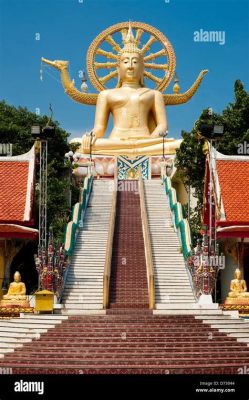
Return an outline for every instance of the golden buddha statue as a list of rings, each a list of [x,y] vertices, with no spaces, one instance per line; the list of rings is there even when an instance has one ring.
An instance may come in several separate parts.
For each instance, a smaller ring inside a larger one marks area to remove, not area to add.
[[[169,42],[160,32],[146,24],[138,23],[132,25],[137,28],[136,37],[134,37],[130,23],[127,30],[125,22],[114,26],[101,33],[89,48],[90,58],[87,63],[90,70],[90,76],[95,82],[94,86],[101,90],[99,95],[80,93],[74,87],[74,82],[70,81],[67,70],[68,61],[52,61],[42,58],[42,61],[60,70],[63,85],[67,94],[78,102],[88,104],[96,104],[95,122],[93,132],[72,141],[82,143],[77,151],[84,154],[107,155],[113,156],[118,155],[124,155],[132,157],[139,155],[163,155],[163,140],[165,154],[175,154],[176,150],[180,146],[181,140],[163,139],[167,132],[167,122],[165,110],[165,104],[180,104],[189,100],[197,89],[206,71],[202,72],[193,86],[183,94],[178,94],[179,87],[175,88],[175,95],[163,95],[160,90],[146,88],[144,84],[144,76],[157,82],[161,90],[168,84],[175,68],[174,52]],[[161,39],[161,43],[164,47],[161,51],[145,56],[152,43],[157,39]],[[116,69],[110,73],[105,77],[101,77],[96,83],[97,76],[96,69],[105,67]],[[151,36],[147,44],[140,49],[138,45],[142,33],[147,29]],[[147,61],[166,54],[169,58],[169,64],[162,64],[148,63]],[[146,68],[163,69],[167,70],[161,80],[144,69]],[[110,34],[118,31],[119,25],[123,38],[123,45],[122,49],[116,42]],[[102,63],[94,62],[93,57],[97,54],[114,59],[114,63]],[[96,46],[105,40],[114,48],[117,54],[108,52]],[[116,76],[119,80],[115,89],[108,89],[102,84]],[[113,128],[109,138],[104,138],[110,114],[113,116]],[[91,70],[94,66],[95,71]]]
[[[225,304],[243,304],[248,303],[249,305],[249,292],[247,292],[247,287],[245,279],[241,279],[241,272],[239,268],[238,267],[235,271],[234,279],[231,282],[230,287],[230,291],[227,298],[225,302]]]
[[[131,28],[129,28],[124,47],[119,53],[117,66],[118,76],[118,83],[117,88],[104,90],[98,96],[93,134],[93,138],[88,135],[83,135],[82,145],[79,151],[86,153],[90,153],[90,145],[93,154],[99,154],[114,155],[118,154],[135,156],[136,155],[157,155],[163,152],[162,144],[164,139],[160,136],[166,134],[167,128],[167,123],[164,105],[163,96],[160,91],[145,88],[143,80],[144,65],[143,56],[140,49],[135,45]],[[176,141],[172,140],[165,143],[165,152],[172,155],[179,146],[182,140]],[[112,131],[108,139],[102,139],[106,131],[107,126],[110,113],[112,114],[114,123]]]
[[[26,288],[25,284],[21,281],[21,276],[20,274],[17,270],[14,275],[14,282],[10,283],[10,285],[7,294],[3,296],[3,300],[0,302],[0,306],[4,307],[9,306],[7,307],[14,306],[29,307],[29,303],[27,299],[26,292]]]

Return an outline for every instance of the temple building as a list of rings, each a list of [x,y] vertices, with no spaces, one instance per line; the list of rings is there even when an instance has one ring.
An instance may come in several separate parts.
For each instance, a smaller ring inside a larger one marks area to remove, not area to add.
[[[18,253],[28,242],[36,240],[38,235],[38,230],[34,228],[34,196],[35,174],[35,148],[34,145],[28,153],[17,156],[8,156],[0,157],[0,248],[0,287],[2,293],[2,285],[4,280],[8,284],[11,278],[11,264],[14,258]]]
[[[212,203],[213,201],[212,223],[213,229],[216,227],[217,240],[220,244],[224,252],[226,259],[226,265],[225,269],[221,271],[220,281],[221,289],[221,303],[225,300],[229,291],[229,287],[230,283],[233,278],[236,268],[240,268],[248,287],[249,285],[249,198],[248,194],[249,182],[249,156],[225,155],[218,152],[212,146],[211,151],[211,158],[209,153],[206,159],[205,187],[203,213],[203,221],[208,227],[210,224],[210,195],[209,197],[210,178],[212,175]],[[211,166],[211,175],[210,172],[210,164]]]

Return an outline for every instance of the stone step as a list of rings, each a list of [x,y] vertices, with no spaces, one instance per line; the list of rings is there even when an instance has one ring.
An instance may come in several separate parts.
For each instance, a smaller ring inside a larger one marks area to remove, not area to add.
[[[174,285],[171,286],[172,290],[177,287],[181,287],[190,288],[190,282],[186,279],[187,280],[183,280],[173,281]],[[156,276],[155,282],[155,286],[162,287],[162,288],[166,286],[166,287],[170,287],[170,286],[167,279],[158,279]]]
[[[32,342],[32,338],[28,337],[18,338],[20,337],[13,337],[5,336],[1,336],[0,339],[0,347],[2,347],[2,343],[28,343]]]
[[[6,322],[6,323],[1,321],[0,324],[0,329],[1,331],[5,330],[5,328],[9,329],[30,328],[38,329],[42,328],[52,328],[54,327],[54,324],[46,324],[46,327],[44,325],[44,323],[38,322],[28,322],[30,321],[24,322],[21,321],[17,322]]]
[[[236,328],[232,328],[226,327],[228,328],[219,328],[219,332],[222,332],[227,334],[230,333],[240,333],[238,334],[243,333],[243,334],[246,333],[248,338],[249,336],[249,329],[247,328],[242,328],[238,327]],[[212,324],[211,327],[213,327]]]
[[[237,340],[237,342],[243,343],[247,343],[247,346],[249,346],[249,336],[248,338],[244,337],[246,338],[236,338]]]
[[[224,324],[228,323],[233,325],[234,326],[241,325],[242,323],[243,327],[245,325],[249,326],[249,323],[245,322],[239,318],[229,318],[226,316],[222,316],[223,318],[209,320],[211,319],[209,319],[201,321],[205,324],[211,324],[209,323],[216,324]]]
[[[106,315],[106,310],[100,309],[81,309],[67,308],[63,308],[63,314],[67,316],[73,315],[76,316],[83,316],[81,315],[87,316],[100,316]]]
[[[6,337],[6,332],[14,333],[28,333],[26,334],[33,333],[42,333],[46,332],[48,327],[45,328],[47,329],[39,328],[35,328],[33,327],[32,329],[27,327],[17,327],[9,326],[3,327],[4,326],[0,327],[0,330],[3,334],[4,332]],[[7,334],[9,337],[9,333]]]
[[[0,332],[0,343],[2,342],[4,337],[8,336],[8,338],[14,338],[15,340],[23,338],[24,339],[31,339],[36,338],[36,339],[40,338],[40,334],[36,332],[32,333],[21,332],[20,330],[16,330],[15,332],[13,331],[9,331],[11,332],[5,331],[1,332],[1,329]]]
[[[97,242],[103,244],[103,246],[105,245],[107,241],[107,237],[105,233],[103,236],[101,236],[99,235],[95,233],[93,236],[91,233],[93,231],[82,231],[84,234],[84,236],[80,237],[77,238],[77,241],[75,245],[75,248],[78,248],[83,245],[87,243],[90,244],[96,244]],[[98,235],[98,240],[96,236]]]
[[[92,265],[97,264],[95,263],[102,262],[102,264],[105,260],[105,256],[104,255],[98,256],[92,256],[85,254],[77,254],[72,260],[74,264],[77,263],[82,263],[83,265],[87,263],[92,263]]]
[[[4,358],[4,354],[12,353],[16,350],[13,348],[4,348],[0,347],[0,357],[1,359]]]
[[[158,297],[156,295],[155,299],[156,303],[167,304],[176,303],[182,305],[190,304],[193,303],[193,298],[179,298],[172,297],[170,296],[169,298],[165,297],[166,298]]]
[[[25,323],[37,325],[36,324],[50,325],[52,324],[56,325],[61,324],[62,320],[60,319],[47,319],[49,318],[40,319],[39,317],[35,317],[31,318],[27,316],[26,318],[12,318],[8,321],[12,324],[21,324]],[[1,325],[1,319],[0,321],[0,327]]]
[[[83,268],[80,268],[73,271],[68,272],[68,277],[75,278],[80,277],[84,277],[88,278],[92,277],[95,278],[99,278],[103,277],[103,273],[104,269],[103,268],[99,271],[93,270],[91,268],[83,270],[81,269]]]
[[[218,315],[220,316],[204,316],[206,317],[200,316],[195,316],[195,319],[200,320],[204,323],[202,324],[207,324],[209,325],[221,322],[222,323],[226,323],[226,322],[230,323],[234,319],[235,321],[239,319],[231,318],[227,318],[229,317],[222,315]]]
[[[63,310],[65,309],[70,310],[68,309],[75,310],[102,310],[103,308],[103,303],[86,303],[82,304],[76,303],[65,303],[64,306]]]
[[[163,309],[163,307],[167,307],[169,305],[165,304],[162,304],[162,308],[160,309],[153,310],[153,314],[158,315],[169,315],[173,316],[180,315],[191,315],[195,316],[196,315],[214,315],[214,311],[212,310],[198,310],[182,308],[177,309],[173,309],[167,308],[169,309]],[[218,314],[222,313],[222,310],[218,310],[217,309],[216,314]]]
[[[78,303],[76,304],[85,303],[89,303],[87,302],[93,303],[91,302],[98,303],[103,303],[103,291],[90,295],[88,294],[85,295],[84,292],[76,294],[74,292],[73,294],[71,293],[64,296],[63,297],[63,301],[61,301],[65,304],[69,302],[72,303]]]
[[[91,272],[95,274],[98,273],[102,275],[103,275],[104,267],[104,263],[102,263],[98,262],[100,263],[91,264],[87,264],[75,263],[75,264],[70,266],[70,268],[68,272],[68,274],[73,274],[78,272],[87,273]]]
[[[13,349],[22,347],[23,345],[22,343],[18,343],[4,342],[6,343],[1,342],[0,344],[0,348],[3,349]]]
[[[154,272],[155,278],[162,279],[164,278],[169,280],[171,282],[175,280],[176,281],[188,279],[188,275],[189,276],[186,272],[185,268],[182,268],[182,270],[179,269],[177,274],[175,271],[169,267],[167,266],[159,270],[158,270],[156,265],[154,263]]]
[[[231,320],[228,322],[224,323],[224,321],[220,321],[213,324],[211,325],[215,328],[220,329],[225,328],[234,329],[241,328],[248,329],[248,333],[249,331],[249,323],[243,322],[236,320],[235,321]],[[208,322],[203,322],[206,323]]]
[[[90,287],[97,291],[102,289],[103,287],[103,283],[100,285],[93,284],[93,283],[89,285],[90,284],[84,285],[79,285],[71,283],[67,285],[66,285],[64,290],[71,291],[69,290],[75,289],[79,289],[83,291],[84,290],[88,289]]]
[[[102,292],[102,288],[101,287],[97,288],[91,288],[93,287],[88,288],[90,287],[85,288],[71,287],[73,288],[68,289],[70,288],[65,288],[63,292],[63,294],[74,293],[83,293],[85,294],[90,293],[88,294],[92,293],[95,293],[101,290]],[[83,288],[83,292],[82,290]]]
[[[160,285],[161,284],[167,284],[168,282],[171,283],[171,282],[175,284],[175,286],[179,286],[179,284],[190,284],[190,283],[187,277],[181,277],[173,279],[169,279],[167,276],[163,275],[155,275],[155,283]]]
[[[166,307],[163,304],[163,309],[169,309],[167,310],[173,309],[182,310],[186,309],[191,310],[205,311],[205,312],[210,310],[214,312],[214,316],[216,314],[221,314],[222,316],[222,310],[218,309],[218,304],[214,303],[203,306],[197,303],[192,303],[192,304],[185,307],[179,307],[179,305],[178,304],[174,304],[172,303]],[[157,309],[160,309],[160,303],[157,304]],[[209,314],[211,313],[207,313],[207,315]]]
[[[175,289],[169,288],[165,288],[162,290],[161,290],[157,288],[156,293],[157,296],[171,295],[171,294],[175,295],[179,295],[180,294],[184,296],[187,295],[191,295],[193,298],[193,293],[191,289],[187,288],[183,288],[183,289],[179,287],[180,288],[173,288]]]
[[[80,230],[77,237],[77,240],[83,238],[87,238],[92,239],[96,238],[96,235],[98,235],[98,237],[105,238],[106,231],[102,229],[99,228],[101,227],[97,227],[100,229],[96,229],[95,231],[85,232],[84,230]]]
[[[97,278],[93,279],[81,277],[79,278],[74,278],[76,279],[68,278],[66,282],[66,286],[72,286],[72,284],[75,286],[80,286],[84,287],[86,285],[92,286],[95,287],[95,286],[97,287],[103,284],[103,279],[99,279]]]
[[[83,275],[79,276],[68,276],[66,282],[66,286],[72,286],[72,284],[75,286],[82,286],[89,285],[91,288],[91,286],[95,286],[97,287],[103,285],[103,276],[92,276]]]
[[[159,303],[163,305],[169,305],[173,303],[176,304],[183,305],[192,304],[193,302],[193,298],[185,299],[187,298],[178,299],[173,297],[168,299],[157,298],[157,295],[156,297],[156,303]]]
[[[152,245],[153,249],[153,251],[158,251],[162,250],[173,251],[177,249],[179,249],[180,245],[179,243],[173,243],[170,241],[157,242],[156,240],[151,240]]]
[[[82,266],[83,265],[75,267],[74,267],[67,273],[73,275],[77,275],[78,273],[87,274],[97,274],[101,276],[103,276],[104,268],[104,266],[92,266],[86,265]]]
[[[245,333],[241,332],[243,333],[227,333],[227,336],[237,338],[247,338],[249,341],[249,332],[243,332]]]
[[[65,288],[63,292],[63,295],[76,295],[80,294],[85,295],[91,295],[91,296],[95,294],[98,295],[101,293],[103,293],[103,288],[102,286],[91,288],[87,287],[81,287],[73,286],[69,288]]]
[[[40,321],[46,320],[57,321],[63,321],[68,319],[68,317],[66,316],[51,315],[29,315],[21,312],[20,317],[25,319],[36,320],[36,319]]]

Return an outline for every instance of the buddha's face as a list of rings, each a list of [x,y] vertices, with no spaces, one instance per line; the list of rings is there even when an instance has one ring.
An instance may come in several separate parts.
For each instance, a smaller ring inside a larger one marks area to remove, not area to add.
[[[144,67],[142,56],[137,53],[128,53],[128,52],[121,55],[118,67],[120,81],[122,82],[133,83],[139,83],[143,80],[142,79]]]
[[[17,284],[18,283],[21,281],[21,276],[19,272],[15,272],[14,276],[14,280]]]
[[[241,271],[238,269],[235,270],[235,275],[236,279],[241,279]]]

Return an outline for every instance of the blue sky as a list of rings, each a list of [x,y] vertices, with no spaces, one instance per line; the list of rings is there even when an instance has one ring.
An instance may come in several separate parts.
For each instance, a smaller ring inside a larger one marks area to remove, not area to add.
[[[168,106],[167,111],[170,137],[179,138],[181,130],[189,130],[204,108],[211,107],[217,112],[221,112],[226,105],[233,100],[233,87],[235,79],[241,79],[248,91],[249,84],[249,0],[110,0],[0,0],[0,98],[15,106],[25,106],[34,112],[38,107],[43,115],[48,112],[49,103],[52,103],[55,119],[59,121],[62,127],[72,133],[72,137],[81,136],[83,132],[92,128],[94,121],[94,107],[77,104],[66,96],[60,82],[59,71],[44,67],[43,82],[39,78],[40,58],[70,60],[70,77],[75,79],[75,84],[79,88],[81,83],[77,72],[86,68],[86,56],[89,45],[100,32],[113,24],[129,20],[148,23],[163,32],[174,47],[177,63],[176,71],[180,79],[181,92],[187,90],[192,84],[201,70],[207,68],[209,72],[197,93],[188,104],[177,106]],[[217,42],[194,42],[194,32],[202,30],[207,31],[218,31],[225,32],[225,43],[222,45]],[[88,80],[89,92],[97,92],[92,87]],[[172,93],[172,85],[165,90]],[[41,40],[35,40],[38,32]]]

